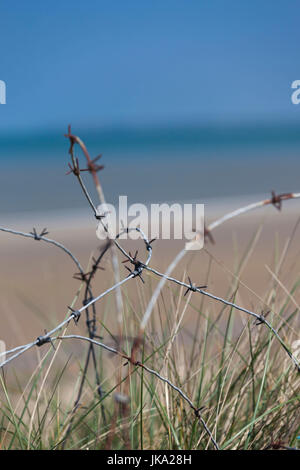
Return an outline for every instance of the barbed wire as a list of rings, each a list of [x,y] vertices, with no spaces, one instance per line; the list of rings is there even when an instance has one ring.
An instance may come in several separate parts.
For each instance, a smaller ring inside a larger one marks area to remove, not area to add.
[[[143,232],[140,228],[133,228],[122,231],[119,235],[135,230],[140,233],[145,243],[147,249],[148,255],[145,263],[140,264],[144,267],[138,266],[125,278],[118,283],[113,285],[97,296],[89,300],[87,303],[77,310],[71,309],[72,313],[64,320],[49,332],[47,332],[43,335],[40,336],[34,341],[25,345],[14,348],[0,353],[0,357],[9,355],[14,352],[18,351],[16,354],[8,358],[0,364],[0,368],[1,368],[26,351],[35,346],[42,346],[43,344],[51,342],[51,336],[56,332],[68,324],[73,320],[77,324],[80,318],[81,313],[97,302],[105,296],[119,287],[131,279],[141,275],[142,269],[149,264],[152,254],[152,249],[151,245]],[[3,231],[7,231],[13,234],[26,236],[29,235],[22,232],[18,232],[8,229],[2,229]],[[122,253],[124,253],[129,260],[133,261],[133,258],[122,249]],[[57,242],[56,246],[63,247],[65,252],[70,252],[64,246]],[[84,274],[82,267],[80,271]]]
[[[106,201],[100,180],[98,176],[98,172],[104,169],[103,165],[96,164],[95,162],[101,158],[101,154],[96,157],[97,158],[92,159],[83,141],[71,132],[71,124],[68,127],[68,133],[64,136],[69,140],[70,144],[69,153],[71,156],[74,170],[76,161],[74,155],[74,145],[78,144],[83,153],[87,163],[87,168],[78,171],[74,173],[73,169],[69,166],[73,173],[78,175],[78,181],[82,187],[83,183],[80,177],[80,171],[86,171],[91,174],[98,196],[99,200],[102,205],[106,206]],[[120,282],[120,273],[116,249],[113,244],[111,252],[111,259],[115,283]],[[119,287],[116,291],[116,303],[118,315],[117,318],[119,326],[119,333],[122,335],[121,325],[123,316],[122,314],[123,310],[123,303],[121,291]],[[105,226],[105,230],[109,235],[109,229]],[[93,204],[88,194],[89,203]],[[96,208],[93,207],[94,213]]]
[[[194,292],[198,292],[226,305],[230,306],[245,313],[254,317],[258,320],[257,324],[265,324],[276,337],[297,368],[300,373],[300,364],[290,350],[270,323],[266,320],[262,314],[258,314],[228,301],[220,297],[214,295],[201,289],[193,287],[191,283],[189,285],[169,276],[180,260],[184,257],[186,251],[184,248],[175,258],[168,268],[165,275],[147,266],[144,268],[161,277],[161,280],[152,296],[140,325],[140,334],[143,332],[148,321],[160,292],[167,280],[186,287]],[[256,208],[262,207],[271,204],[280,211],[282,207],[282,201],[293,199],[300,198],[300,193],[288,193],[276,194],[273,189],[271,198],[257,202],[236,210],[222,217],[207,227],[204,227],[204,237],[207,237],[214,241],[211,235],[211,231],[226,221],[232,218],[250,211]],[[108,230],[102,220],[105,216],[98,214],[85,187],[80,174],[79,163],[75,161],[72,151],[70,152],[73,163],[73,168],[69,167],[77,178],[82,189],[86,197],[93,209],[96,219],[100,221],[107,234]],[[142,263],[133,259],[120,245],[117,241],[118,236],[113,241],[117,247],[134,266],[138,265],[140,270]],[[80,138],[77,141],[81,147],[85,155],[88,154],[87,148]],[[74,136],[71,136],[70,128],[67,136],[70,138],[71,150],[74,144]],[[194,234],[196,239],[198,234]]]
[[[79,309],[74,311],[62,322],[50,331],[40,336],[34,341],[25,345],[11,349],[0,354],[0,357],[4,355],[6,356],[15,353],[0,364],[1,369],[10,362],[23,354],[35,346],[39,347],[45,344],[49,343],[53,344],[53,335],[73,320],[78,323],[81,313],[89,307],[117,288],[121,286],[129,280],[141,275],[144,269],[160,277],[164,281],[168,280],[181,286],[186,287],[188,291],[196,292],[209,297],[224,304],[232,307],[256,318],[260,324],[265,324],[276,337],[289,356],[293,361],[300,372],[300,366],[298,362],[272,325],[264,318],[262,314],[258,314],[210,293],[200,288],[193,285],[192,282],[186,283],[162,273],[148,266],[152,255],[152,246],[140,228],[124,229],[117,237],[119,238],[122,234],[134,230],[138,231],[141,235],[145,243],[148,254],[146,262],[142,262],[123,249],[121,251],[126,254],[126,259],[134,265],[134,269],[130,272],[128,276],[118,283],[112,286],[90,301]],[[218,448],[218,444],[214,440],[212,435],[204,420],[190,400],[177,386],[173,384],[167,379],[162,377],[158,372],[148,368],[134,359],[134,351],[137,347],[140,341],[135,341],[132,349],[131,356],[121,356],[127,359],[133,364],[142,367],[150,373],[169,384],[173,389],[178,391],[183,398],[188,402],[193,410],[199,414],[195,414],[214,443],[215,448]],[[81,337],[78,335],[69,335],[69,338],[84,338],[92,344],[96,344],[118,355],[122,355],[122,353],[91,338]],[[140,333],[143,331],[149,318],[149,311],[147,309],[140,325]],[[24,233],[3,229],[13,234],[24,235]],[[51,243],[62,248],[62,245],[58,243]],[[180,259],[177,256],[175,263]],[[68,254],[70,250],[64,249]]]
[[[173,270],[183,258],[186,253],[185,249],[179,252],[164,274],[149,265],[152,254],[152,240],[148,240],[146,236],[140,228],[126,228],[111,240],[108,226],[105,222],[106,214],[99,214],[81,177],[81,171],[89,171],[93,177],[99,194],[103,191],[95,176],[98,170],[102,169],[102,165],[94,164],[97,159],[91,160],[84,144],[79,137],[73,136],[69,127],[67,136],[70,140],[70,151],[72,165],[69,164],[70,171],[75,175],[96,219],[100,222],[108,237],[105,253],[112,244],[125,256],[124,262],[128,262],[133,266],[132,270],[125,266],[129,273],[126,277],[120,280],[97,296],[93,296],[90,284],[104,253],[101,253],[95,262],[90,273],[85,273],[80,263],[70,250],[60,243],[45,236],[49,233],[44,229],[39,235],[35,228],[29,233],[19,231],[4,227],[0,227],[0,231],[33,239],[51,244],[61,249],[72,259],[79,271],[78,278],[86,283],[86,290],[83,306],[77,310],[69,307],[70,314],[49,332],[46,331],[32,342],[11,349],[0,353],[0,357],[6,358],[0,363],[0,368],[2,368],[34,347],[40,347],[46,344],[50,344],[54,347],[54,340],[75,339],[88,341],[91,347],[98,346],[127,360],[130,364],[141,368],[166,383],[180,395],[189,405],[211,440],[215,448],[220,449],[218,444],[200,413],[200,409],[195,407],[190,398],[178,387],[158,372],[150,368],[136,359],[136,351],[141,343],[141,339],[154,307],[161,291],[167,281],[171,282],[186,288],[188,292],[199,293],[225,305],[238,310],[255,318],[257,325],[262,324],[266,326],[277,339],[300,373],[300,364],[274,327],[266,319],[263,314],[259,314],[213,294],[209,292],[202,286],[195,286],[189,278],[189,284],[170,276]],[[87,322],[89,337],[75,335],[53,336],[72,321],[78,324],[82,312],[86,311],[110,293],[117,290],[121,293],[121,287],[128,281],[137,277],[144,283],[142,275],[144,270],[150,272],[161,279],[154,291],[140,323],[139,332],[133,343],[130,356],[110,347],[95,339],[96,335],[95,327],[96,313],[94,309],[92,322],[87,314]],[[281,211],[282,201],[300,198],[300,193],[285,193],[277,195],[272,191],[272,197],[268,199],[242,207],[223,216],[205,228],[204,235],[213,241],[211,234],[213,230],[232,218],[261,207],[272,204]],[[137,252],[133,255],[125,250],[118,241],[121,235],[132,231],[138,231],[145,244],[147,255],[146,262],[137,259]],[[79,144],[87,159],[88,167],[80,170],[78,158],[74,157],[73,148],[75,143]],[[80,389],[82,390],[90,355],[93,349],[89,349]],[[74,405],[74,411],[80,398],[80,391]],[[96,379],[99,386],[99,379],[96,372]],[[67,432],[68,436],[72,423],[71,423]],[[95,356],[94,363],[96,371]]]
[[[27,238],[31,238],[38,241],[42,241],[53,245],[59,248],[65,252],[74,262],[76,266],[81,273],[84,273],[83,269],[80,263],[73,253],[62,244],[55,240],[51,239],[48,238],[43,235],[42,235],[46,229],[43,229],[43,230],[40,235],[38,235],[35,228],[33,228],[33,234],[32,232],[28,233],[11,229],[10,228],[2,227],[0,225],[0,231],[5,232],[12,234],[21,236]]]
[[[300,193],[284,193],[276,195],[277,194],[272,190],[272,197],[267,199],[263,200],[244,206],[226,214],[210,224],[206,228],[206,235],[221,225],[225,222],[240,215],[247,213],[256,209],[264,207],[268,205],[272,205],[280,211],[282,207],[282,202],[286,200],[296,199],[300,198]]]
[[[45,334],[40,336],[34,341],[25,345],[0,353],[0,357],[4,355],[6,356],[14,352],[17,353],[0,363],[0,368],[2,368],[10,362],[23,354],[27,351],[35,346],[41,346],[49,343],[53,346],[54,339],[62,339],[67,337],[81,339],[102,347],[107,350],[124,358],[134,365],[141,367],[150,373],[156,376],[161,380],[165,382],[176,391],[187,401],[212,441],[215,448],[219,451],[219,447],[207,425],[200,413],[200,409],[197,409],[189,398],[185,395],[183,391],[167,379],[161,376],[158,372],[151,369],[138,361],[134,360],[134,351],[137,347],[140,341],[135,341],[132,348],[131,357],[124,354],[91,338],[83,337],[79,335],[73,335],[58,337],[53,337],[54,334],[68,324],[73,320],[77,324],[80,318],[82,312],[109,293],[122,285],[129,280],[137,277],[141,277],[142,272],[148,265],[151,259],[152,251],[151,241],[149,241],[141,229],[137,227],[124,229],[117,237],[118,238],[124,233],[135,230],[140,233],[145,243],[148,254],[145,264],[139,261],[129,253],[128,254],[122,249],[122,253],[126,255],[127,260],[134,264],[134,268],[125,279],[114,285],[77,310],[72,311],[71,315],[49,332],[45,332]],[[10,233],[20,235],[20,233],[12,230],[8,230]],[[68,436],[70,425],[64,441],[65,442]],[[62,247],[60,243],[56,245]]]
[[[265,324],[269,329],[276,337],[281,345],[287,353],[294,363],[300,373],[300,365],[298,361],[284,342],[276,330],[266,319],[262,314],[258,314],[252,311],[242,307],[234,303],[217,296],[204,290],[171,277],[160,272],[150,267],[145,267],[145,269],[161,277],[162,278],[175,283],[178,285],[185,287],[193,292],[197,292],[203,295],[213,299],[226,305],[236,309],[253,317],[257,319],[256,325]],[[143,330],[147,320],[150,317],[145,315],[149,313],[147,310],[140,325],[141,329]]]

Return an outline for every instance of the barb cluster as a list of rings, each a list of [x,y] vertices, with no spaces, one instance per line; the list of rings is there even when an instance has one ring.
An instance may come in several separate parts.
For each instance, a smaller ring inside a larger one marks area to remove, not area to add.
[[[29,233],[32,235],[33,235],[34,239],[38,241],[39,241],[45,236],[49,233],[46,228],[43,229],[40,234],[38,234],[35,227],[33,227],[33,231]]]

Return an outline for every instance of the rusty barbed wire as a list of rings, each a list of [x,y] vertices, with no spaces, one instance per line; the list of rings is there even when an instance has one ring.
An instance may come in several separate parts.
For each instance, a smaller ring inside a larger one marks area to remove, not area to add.
[[[277,194],[272,190],[272,197],[268,199],[262,200],[237,209],[233,211],[226,214],[210,224],[206,228],[207,236],[216,228],[223,224],[225,222],[240,215],[244,214],[256,209],[269,205],[273,205],[277,210],[281,210],[282,206],[282,202],[286,200],[296,199],[300,198],[300,193],[284,193],[276,195]]]
[[[236,216],[262,206],[273,204],[277,209],[281,210],[282,201],[291,199],[300,198],[300,193],[284,193],[277,195],[273,189],[271,198],[243,207],[224,216],[208,226],[209,227],[204,226],[204,238],[209,238],[212,243],[215,243],[211,233],[212,230],[224,222]],[[176,257],[170,265],[167,271],[167,276],[154,270],[151,271],[162,278],[151,299],[140,325],[141,331],[143,331],[150,317],[156,300],[166,280],[167,280],[180,284],[180,281],[174,279],[168,276],[185,254],[185,250],[182,250]],[[243,312],[253,316],[261,323],[265,324],[276,337],[291,359],[292,359],[298,370],[300,373],[300,365],[287,346],[281,338],[278,333],[263,316],[255,313],[231,303],[219,297],[204,291],[197,289],[198,292],[224,304],[235,308]],[[71,154],[72,160],[75,168],[75,162],[72,150],[76,140],[83,150],[84,154],[88,154],[86,147],[80,139],[71,135],[70,126],[68,135],[70,139],[71,145],[69,153]],[[123,249],[115,239],[113,241],[118,249],[134,264],[135,262],[130,254],[125,254]],[[88,200],[91,200],[82,182],[79,172],[76,176]],[[101,218],[99,220],[104,228],[106,227]],[[189,289],[190,287],[188,284],[184,283],[182,285]],[[137,274],[142,280],[141,273]],[[151,270],[152,269],[147,266],[147,270]]]
[[[75,164],[73,151],[75,144],[78,144],[84,154],[87,164],[87,169],[91,175],[97,192],[100,203],[106,205],[106,201],[100,180],[97,173],[105,167],[94,163],[103,155],[98,155],[96,158],[92,159],[83,141],[71,132],[71,125],[68,126],[68,133],[64,136],[69,139],[70,144],[69,151],[73,164]],[[113,244],[111,251],[111,259],[115,283],[120,282],[120,273],[116,249]],[[116,289],[116,305],[118,313],[119,334],[122,335],[122,330],[121,325],[122,321],[123,303],[121,289]],[[79,172],[77,176],[79,182],[83,190],[84,185],[80,175],[79,163],[77,169],[78,168]],[[109,234],[109,228],[103,224],[100,216],[99,219],[108,236]],[[93,209],[96,218],[95,206]],[[86,172],[86,169],[82,170]]]
[[[277,339],[296,367],[299,373],[300,369],[299,362],[282,339],[275,328],[265,319],[266,315],[256,313],[204,290],[207,286],[195,286],[190,277],[188,283],[179,280],[169,275],[185,254],[185,250],[180,251],[164,274],[149,266],[152,254],[152,240],[149,241],[140,228],[126,228],[113,239],[108,240],[107,250],[112,243],[125,257],[125,263],[130,262],[133,267],[127,276],[97,296],[93,297],[90,285],[103,255],[99,255],[98,259],[94,259],[91,271],[85,273],[76,257],[65,247],[60,243],[45,236],[49,233],[44,228],[39,234],[34,227],[31,233],[18,231],[0,226],[1,231],[49,243],[61,249],[73,260],[79,271],[78,278],[86,284],[86,288],[83,306],[77,310],[69,307],[70,314],[60,323],[50,331],[43,334],[30,343],[25,344],[0,353],[0,357],[5,357],[0,366],[2,368],[34,347],[40,347],[48,344],[53,345],[54,340],[71,339],[77,339],[89,342],[90,346],[85,365],[84,372],[79,393],[74,404],[74,410],[78,409],[76,403],[80,401],[81,392],[86,375],[86,370],[94,346],[99,346],[125,359],[134,366],[142,368],[170,386],[187,402],[197,418],[204,428],[215,448],[219,450],[219,446],[201,415],[201,408],[196,408],[188,396],[178,387],[158,372],[149,368],[144,364],[136,360],[135,353],[140,344],[141,334],[145,329],[161,290],[167,280],[187,289],[185,295],[189,292],[199,293],[225,305],[240,311],[255,318],[257,324],[264,324]],[[151,298],[140,324],[140,330],[138,335],[134,340],[130,356],[127,355],[96,340],[97,336],[95,328],[96,318],[95,304],[105,296],[114,291],[119,291],[123,284],[132,279],[138,277],[144,282],[141,274],[145,271],[150,272],[161,278]],[[69,126],[67,137],[70,141],[70,153],[72,162],[69,173],[73,173],[76,177],[96,219],[100,222],[108,236],[110,231],[105,223],[106,214],[99,214],[81,177],[81,171],[88,171],[93,177],[99,194],[103,194],[97,174],[104,167],[95,163],[100,157],[99,156],[92,160],[84,144],[79,137],[73,135]],[[272,197],[268,199],[240,208],[227,214],[205,227],[204,236],[214,242],[211,232],[226,221],[257,208],[272,204],[277,210],[281,210],[283,201],[293,199],[300,198],[300,193],[285,193],[276,195],[272,190]],[[125,251],[118,241],[122,233],[127,233],[132,230],[139,231],[148,253],[146,261],[141,261],[137,258],[138,252],[133,255]],[[77,325],[84,310],[87,314],[86,322],[88,329],[89,337],[75,335],[53,336],[72,321]],[[80,169],[79,160],[74,155],[73,148],[76,143],[80,146],[87,160],[87,168]],[[95,359],[93,355],[97,382],[100,387]],[[89,318],[88,311],[91,306],[93,310],[93,319]]]
[[[98,395],[102,399],[103,391],[100,382],[100,378],[98,370],[94,344],[89,342],[89,347],[87,353],[78,392],[71,413],[71,417],[62,446],[62,450],[65,448],[68,438],[71,432],[76,412],[80,406],[80,402],[83,391],[83,388],[87,378],[87,373],[91,358],[94,369]],[[80,273],[77,274],[81,275],[81,280],[86,283],[83,304],[84,305],[88,304],[93,297],[91,286],[91,282],[97,270],[104,269],[99,265],[105,254],[111,246],[111,242],[109,240],[104,247],[100,251],[98,258],[92,258],[93,262],[92,268],[90,272],[83,275]],[[86,324],[90,340],[91,339],[100,338],[97,334],[96,312],[95,303],[92,306],[92,317],[90,319],[89,308],[86,309]],[[100,405],[104,427],[106,424],[106,417],[104,405],[102,402]],[[78,322],[80,317],[79,315],[75,321]],[[69,307],[73,312],[75,311]]]

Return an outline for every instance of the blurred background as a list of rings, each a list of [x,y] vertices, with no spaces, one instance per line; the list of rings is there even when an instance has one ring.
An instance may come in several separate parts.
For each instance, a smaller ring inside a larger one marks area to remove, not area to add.
[[[267,196],[272,188],[279,192],[299,190],[300,107],[291,103],[292,81],[300,79],[299,62],[299,5],[292,1],[272,0],[244,2],[213,0],[184,2],[177,0],[151,1],[65,1],[47,3],[30,0],[2,3],[0,19],[1,56],[0,79],[7,83],[7,105],[0,105],[0,216],[5,220],[43,211],[76,216],[86,203],[72,176],[66,176],[68,157],[68,141],[63,136],[68,126],[86,142],[92,156],[103,154],[101,161],[106,169],[100,174],[107,200],[114,203],[120,194],[128,195],[129,202],[188,201],[224,201],[244,197],[250,201],[263,194]]]

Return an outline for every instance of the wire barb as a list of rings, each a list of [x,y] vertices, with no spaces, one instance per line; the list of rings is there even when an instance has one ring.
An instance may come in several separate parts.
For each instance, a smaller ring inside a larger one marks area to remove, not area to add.
[[[40,347],[45,344],[47,343],[51,343],[51,344],[55,351],[55,349],[56,349],[53,343],[53,340],[50,335],[49,336],[46,330],[45,331],[45,335],[43,336],[39,336],[36,340],[36,346]]]
[[[72,172],[75,176],[79,177],[81,171],[79,167],[79,159],[77,158],[75,158],[73,166],[69,161],[68,165],[70,169],[66,174],[67,175],[71,174]]]
[[[268,312],[265,312],[265,314],[263,310],[260,315],[255,324],[258,325],[265,324],[266,322],[266,317],[270,312],[270,310],[266,311]]]
[[[102,154],[100,154],[92,160],[88,161],[87,164],[87,168],[80,169],[80,171],[87,171],[92,174],[93,173],[95,173],[104,169],[104,165],[95,164],[95,162],[99,160],[102,156]]]
[[[129,270],[131,269],[126,266],[124,266],[129,272],[130,273],[128,277],[131,275],[134,277],[132,278],[134,278],[138,276],[142,282],[144,285],[145,283],[145,282],[141,275],[143,269],[141,267],[137,268],[133,269],[135,270]]]
[[[49,233],[46,228],[43,229],[40,234],[38,234],[35,227],[34,226],[32,232],[28,232],[32,235],[33,235],[34,239],[38,241],[41,240],[42,237],[48,234],[49,234]]]
[[[78,272],[73,275],[73,279],[79,280],[81,281],[88,282],[88,277],[90,274],[91,273]]]
[[[129,256],[126,260],[122,261],[123,264],[129,262],[134,266],[134,270],[130,270],[127,266],[124,266],[130,273],[134,277],[139,276],[139,277],[144,284],[145,282],[141,275],[145,265],[137,259],[138,251],[137,249],[134,255],[134,257],[129,251]]]
[[[197,289],[203,289],[208,287],[206,285],[200,286],[195,286],[192,282],[189,276],[188,277],[189,282],[190,286],[187,289],[184,295],[185,296],[187,295],[189,291],[196,292],[197,292]]]
[[[271,202],[278,211],[281,211],[282,205],[282,196],[284,196],[280,194],[278,195],[277,196],[274,190],[272,190],[271,193],[272,195]]]
[[[215,241],[211,233],[211,231],[205,224],[204,226],[204,240],[208,240],[207,239],[213,244],[215,244]]]
[[[72,307],[68,306],[68,309],[71,310],[74,321],[75,324],[77,325],[81,315],[81,312],[78,310],[73,309]]]
[[[154,238],[149,241],[144,240],[145,242],[147,251],[150,251],[152,248],[151,244],[155,241],[156,241],[156,238]]]

